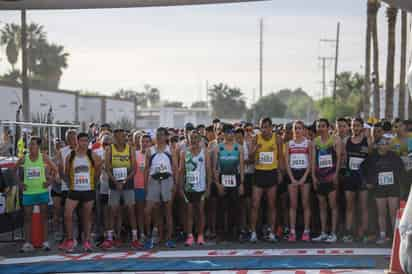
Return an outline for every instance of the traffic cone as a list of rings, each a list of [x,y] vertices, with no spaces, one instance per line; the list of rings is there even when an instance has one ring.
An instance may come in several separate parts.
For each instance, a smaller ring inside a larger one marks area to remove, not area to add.
[[[40,206],[36,204],[33,208],[32,221],[31,229],[31,233],[32,245],[37,248],[38,248],[42,247],[43,241],[43,226],[41,218],[40,210]]]
[[[394,236],[391,255],[390,267],[388,271],[385,271],[386,274],[404,274],[401,267],[400,262],[399,255],[400,243],[400,239],[399,224],[402,217],[403,212],[406,205],[406,201],[402,200],[400,202],[400,207],[396,215],[396,219],[394,231]]]

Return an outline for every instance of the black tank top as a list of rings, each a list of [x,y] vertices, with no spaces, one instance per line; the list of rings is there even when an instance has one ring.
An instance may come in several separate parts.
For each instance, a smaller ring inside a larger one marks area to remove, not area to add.
[[[361,141],[360,143],[356,144],[352,142],[352,138],[348,138],[346,145],[347,159],[346,168],[349,176],[360,176],[360,166],[363,161],[367,158],[368,154],[368,144],[367,139],[365,136]]]

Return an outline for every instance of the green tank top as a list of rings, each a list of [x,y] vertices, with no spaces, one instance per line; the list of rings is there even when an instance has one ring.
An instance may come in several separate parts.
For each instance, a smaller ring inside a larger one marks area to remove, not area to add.
[[[240,156],[240,152],[238,144],[234,144],[233,146],[233,150],[229,151],[225,149],[225,145],[223,143],[218,145],[218,161],[219,167],[221,174],[239,174]]]
[[[26,186],[26,190],[22,194],[39,194],[43,193],[48,192],[48,189],[43,187],[43,183],[46,182],[45,171],[45,166],[43,160],[42,154],[40,152],[36,161],[31,161],[28,152],[25,156],[24,165],[24,183]]]

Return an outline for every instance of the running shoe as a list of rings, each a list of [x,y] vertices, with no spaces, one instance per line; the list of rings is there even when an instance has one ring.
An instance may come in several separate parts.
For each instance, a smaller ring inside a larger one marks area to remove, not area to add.
[[[176,248],[176,244],[174,240],[168,240],[167,242],[166,240],[165,246],[169,248]]]
[[[59,247],[59,249],[64,251],[67,252],[73,252],[75,247],[76,247],[76,242],[73,240],[65,240]]]
[[[190,247],[194,245],[194,238],[192,234],[188,236],[185,242],[185,246],[186,246]]]
[[[379,236],[376,242],[377,245],[385,245],[387,242],[386,236]]]
[[[328,237],[329,236],[325,233],[321,233],[319,236],[312,239],[313,242],[324,242]]]
[[[85,241],[83,244],[83,251],[86,252],[92,252],[92,246],[90,242],[91,241]]]
[[[151,237],[147,239],[144,245],[144,249],[149,250],[154,248],[154,242],[152,238]]]
[[[44,242],[43,242],[42,246],[42,250],[47,252],[51,250],[50,245],[48,241]]]
[[[309,232],[304,232],[302,235],[302,236],[301,240],[305,242],[309,242],[311,241],[310,234]]]
[[[198,234],[197,243],[199,245],[204,245],[205,243],[204,238],[202,234],[200,234],[199,236]]]
[[[114,246],[114,244],[112,240],[106,240],[101,244],[101,248],[104,249],[112,249]]]
[[[34,251],[34,248],[32,244],[28,242],[27,242],[25,243],[24,243],[20,250],[21,253],[25,253]]]
[[[274,242],[278,242],[279,241],[276,235],[272,232],[270,232],[267,239],[268,241],[274,243]]]
[[[345,235],[342,239],[344,243],[352,243],[353,241],[353,236],[349,234],[347,235]]]
[[[288,240],[288,242],[296,242],[296,233],[289,233]]]
[[[325,241],[327,243],[336,243],[337,241],[337,237],[335,233],[333,233],[329,234],[329,235]]]
[[[133,240],[131,244],[132,248],[139,249],[143,247],[143,246],[140,241],[136,240]]]
[[[250,239],[248,240],[252,243],[256,243],[258,239],[257,240],[257,236],[256,232],[251,232]]]

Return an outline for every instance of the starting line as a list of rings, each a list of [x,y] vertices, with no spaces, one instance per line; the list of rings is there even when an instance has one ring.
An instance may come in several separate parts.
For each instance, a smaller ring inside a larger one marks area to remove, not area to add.
[[[0,265],[26,264],[35,263],[69,262],[90,261],[120,260],[133,259],[171,259],[200,258],[218,258],[227,257],[231,258],[242,257],[273,257],[296,256],[314,256],[318,257],[337,256],[390,256],[392,250],[388,248],[326,248],[322,249],[244,249],[222,250],[186,250],[166,251],[144,252],[104,252],[76,254],[63,254],[43,256],[12,258],[7,258],[0,261]]]
[[[358,269],[338,269],[334,270],[323,269],[319,270],[244,270],[222,271],[212,271],[190,272],[185,271],[173,272],[165,271],[167,272],[99,272],[98,274],[200,274],[260,274],[319,274],[349,274],[353,273],[360,274],[383,274],[385,270],[381,269],[362,270]],[[83,274],[96,274],[95,272],[89,272],[87,273],[80,273]],[[78,273],[56,273],[59,274],[80,274]]]

